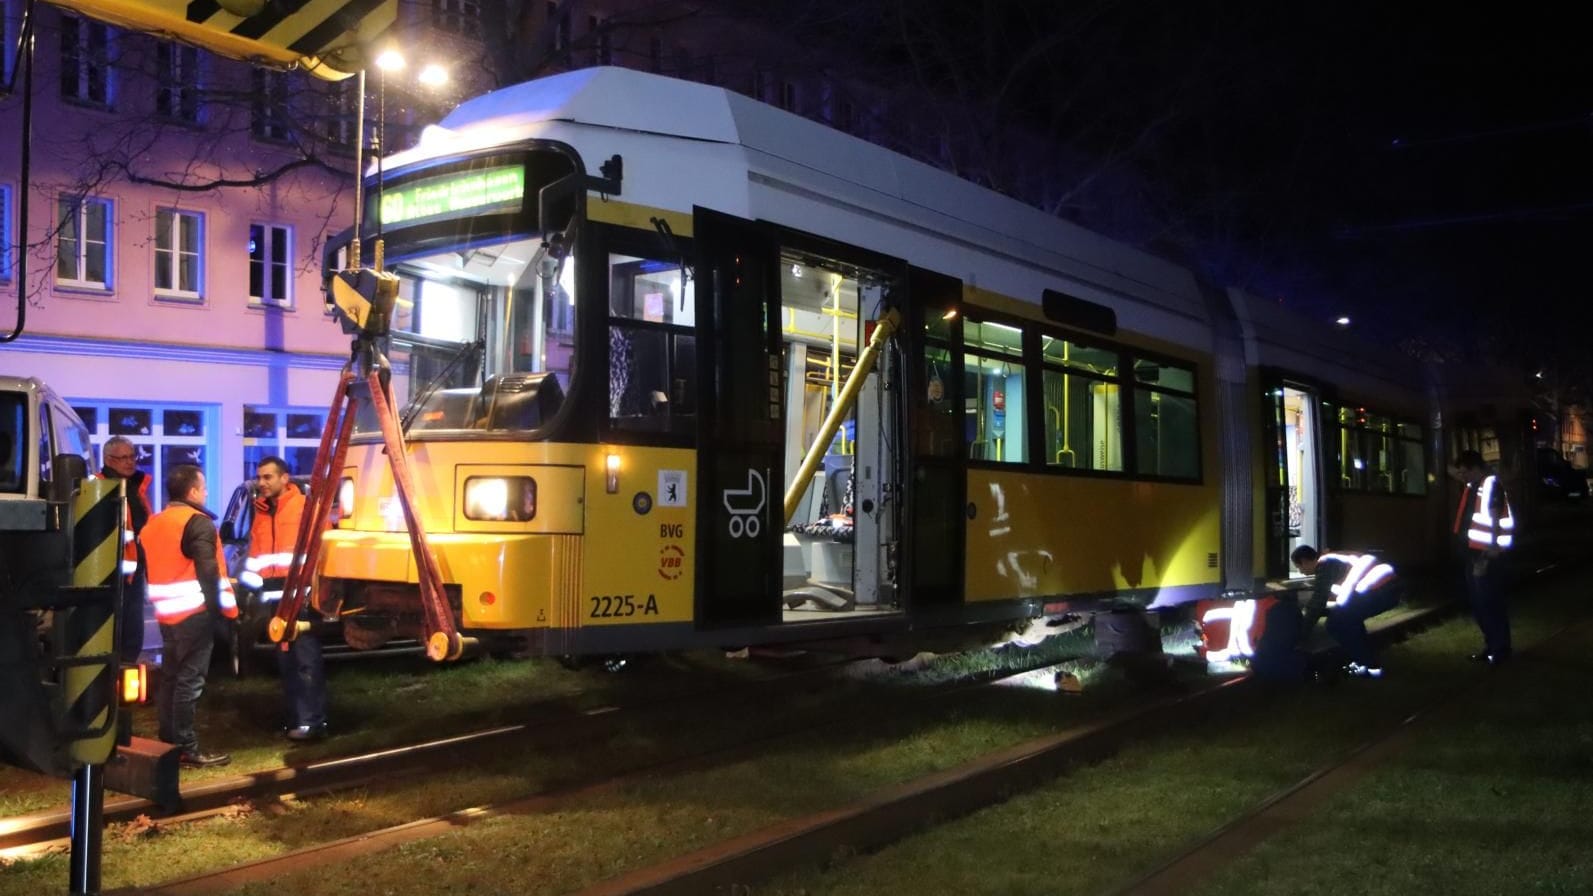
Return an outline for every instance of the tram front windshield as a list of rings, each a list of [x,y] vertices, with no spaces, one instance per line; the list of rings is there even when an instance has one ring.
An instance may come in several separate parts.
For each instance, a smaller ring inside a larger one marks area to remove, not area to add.
[[[557,260],[544,251],[541,238],[531,237],[407,257],[389,250],[398,260],[389,266],[401,282],[391,327],[393,359],[409,361],[409,407],[401,414],[411,434],[444,431],[528,431],[543,427],[563,403],[575,365],[575,330],[574,255]],[[361,419],[356,431],[375,432],[374,419]]]

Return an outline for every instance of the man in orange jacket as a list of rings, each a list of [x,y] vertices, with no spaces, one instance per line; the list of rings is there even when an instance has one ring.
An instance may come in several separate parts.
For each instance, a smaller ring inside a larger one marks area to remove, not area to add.
[[[256,488],[249,554],[240,584],[259,591],[262,603],[279,601],[293,560],[300,523],[306,503],[304,494],[292,480],[286,464],[280,457],[267,456],[256,464]],[[313,631],[306,631],[283,643],[278,659],[287,707],[286,737],[295,741],[319,740],[327,734],[323,651],[319,640]]]
[[[196,465],[177,465],[165,476],[167,506],[147,522],[141,535],[148,567],[148,599],[160,624],[163,644],[162,667],[158,696],[159,738],[180,748],[179,762],[186,767],[224,766],[231,758],[224,753],[205,753],[200,750],[194,724],[197,701],[202,693],[214,643],[213,619],[217,615],[236,619],[237,607],[231,584],[225,574],[226,564],[212,514],[205,506],[207,491],[204,474]]]

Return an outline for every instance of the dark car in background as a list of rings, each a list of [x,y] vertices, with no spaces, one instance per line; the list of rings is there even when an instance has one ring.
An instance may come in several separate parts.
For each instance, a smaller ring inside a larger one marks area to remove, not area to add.
[[[1537,454],[1537,470],[1543,495],[1551,498],[1586,499],[1589,493],[1588,470],[1576,468],[1559,453],[1549,448],[1539,448]]]

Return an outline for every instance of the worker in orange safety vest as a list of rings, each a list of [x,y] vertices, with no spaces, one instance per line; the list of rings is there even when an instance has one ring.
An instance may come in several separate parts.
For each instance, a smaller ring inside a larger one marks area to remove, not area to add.
[[[149,601],[160,624],[163,645],[162,666],[158,696],[159,738],[180,748],[179,763],[190,768],[223,765],[231,760],[226,754],[201,752],[195,729],[196,704],[203,691],[215,639],[214,622],[217,617],[236,618],[238,612],[213,514],[206,508],[207,490],[204,473],[195,465],[176,465],[165,477],[167,506],[148,521],[141,536],[147,563]]]
[[[292,480],[285,460],[269,455],[256,464],[256,488],[249,554],[244,571],[239,577],[240,586],[258,591],[262,604],[279,601],[294,558],[295,544],[306,502],[305,495]],[[286,705],[285,737],[296,742],[319,740],[327,735],[327,723],[324,657],[320,641],[313,628],[281,643],[277,656]],[[305,606],[300,618],[313,624],[316,616]]]
[[[1497,476],[1489,474],[1486,463],[1479,452],[1467,449],[1459,454],[1448,473],[1462,483],[1452,533],[1464,556],[1463,573],[1474,617],[1484,639],[1483,649],[1471,655],[1472,660],[1496,666],[1508,660],[1512,655],[1511,630],[1503,587],[1502,556],[1515,545],[1515,522],[1506,491]]]

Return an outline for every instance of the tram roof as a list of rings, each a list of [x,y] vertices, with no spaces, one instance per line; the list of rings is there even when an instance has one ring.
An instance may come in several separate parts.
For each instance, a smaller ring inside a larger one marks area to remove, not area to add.
[[[1151,303],[1188,320],[1205,320],[1206,313],[1190,272],[1169,261],[1108,238],[926,164],[727,89],[616,67],[592,67],[513,85],[467,100],[422,136],[420,146],[387,159],[389,169],[442,154],[487,147],[539,135],[541,124],[559,122],[737,146],[782,163],[783,171],[805,172],[816,182],[832,179],[910,207],[913,224],[936,218],[958,226],[963,242],[1021,259],[1051,260],[1054,267],[1106,292]],[[929,227],[941,235],[948,228]]]

